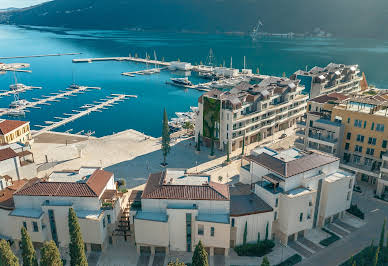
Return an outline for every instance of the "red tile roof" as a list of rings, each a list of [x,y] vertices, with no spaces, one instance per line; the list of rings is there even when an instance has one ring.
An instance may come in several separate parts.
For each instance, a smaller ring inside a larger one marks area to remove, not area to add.
[[[14,120],[5,120],[1,122],[0,123],[0,134],[4,135],[26,124],[30,122]]]
[[[14,209],[14,205],[13,196],[14,192],[23,187],[27,182],[26,178],[21,180],[13,181],[13,184],[0,191],[0,208],[1,208],[9,210]]]
[[[225,201],[230,199],[229,191],[229,187],[227,185],[213,182],[209,182],[208,184],[200,185],[171,185],[163,184],[166,172],[160,172],[158,173],[154,173],[149,176],[148,180],[142,195],[142,199],[169,199],[192,200],[221,200]]]
[[[100,195],[102,192],[107,183],[110,179],[112,177],[113,173],[107,171],[101,170],[96,170],[89,178],[86,183],[93,191],[96,195]]]
[[[74,197],[98,197],[102,194],[103,190],[110,178],[113,174],[109,172],[102,170],[96,170],[89,178],[86,183],[62,182],[49,182],[38,179],[30,182],[21,189],[15,193],[15,195],[32,196],[51,196]]]
[[[1,149],[0,150],[0,161],[3,161],[8,159],[17,157],[17,155],[14,150],[8,147],[9,148]]]
[[[344,100],[348,98],[349,97],[343,94],[339,93],[334,92],[336,93],[331,93],[327,95],[321,95],[309,100],[311,101],[319,103],[327,103],[325,102],[340,100],[340,101]]]

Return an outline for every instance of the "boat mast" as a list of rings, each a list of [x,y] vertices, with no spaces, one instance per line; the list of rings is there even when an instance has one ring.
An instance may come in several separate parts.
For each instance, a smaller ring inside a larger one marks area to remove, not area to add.
[[[244,69],[246,69],[246,57],[244,55]]]
[[[230,67],[231,69],[232,67],[232,58],[231,56]]]

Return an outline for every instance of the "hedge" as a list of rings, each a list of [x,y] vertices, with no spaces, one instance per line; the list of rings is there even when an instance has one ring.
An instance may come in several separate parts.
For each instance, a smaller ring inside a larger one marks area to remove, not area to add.
[[[294,254],[294,255],[288,258],[284,261],[279,264],[275,265],[278,266],[291,266],[296,264],[302,261],[302,257],[298,254]]]
[[[320,240],[320,244],[327,247],[328,246],[335,242],[336,241],[340,239],[340,237],[324,228],[322,228],[322,230],[330,234],[331,236],[327,238],[322,240],[321,242]]]
[[[360,210],[356,204],[352,204],[350,208],[346,211],[349,213],[361,219],[364,219],[364,213]]]
[[[265,240],[258,243],[247,244],[238,246],[237,245],[234,249],[239,256],[250,256],[261,257],[271,252],[275,244],[273,241],[269,240]]]

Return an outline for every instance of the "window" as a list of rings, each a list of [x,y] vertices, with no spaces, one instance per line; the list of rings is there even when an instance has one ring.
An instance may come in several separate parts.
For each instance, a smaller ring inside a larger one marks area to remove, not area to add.
[[[347,199],[349,202],[350,199],[350,195],[351,193],[350,190],[347,194]]]
[[[369,158],[365,158],[364,163],[364,165],[369,166],[371,166],[373,164],[373,160]]]
[[[300,213],[300,216],[299,219],[301,223],[303,220],[303,213]]]
[[[362,126],[362,120],[360,120],[356,119],[354,122],[354,126],[357,127],[361,128]]]
[[[387,140],[383,140],[382,143],[382,148],[387,148]]]
[[[275,202],[275,206],[277,209],[278,205],[278,198],[276,198]]]
[[[361,159],[361,156],[355,155],[353,155],[353,162],[357,164],[359,164]]]
[[[352,187],[352,180],[350,180],[349,183],[349,189],[353,188]]]
[[[33,231],[36,232],[38,232],[39,231],[37,222],[32,222],[33,227]]]
[[[368,144],[372,145],[376,145],[376,138],[369,137],[368,140]]]
[[[367,122],[368,121],[364,121],[364,125],[363,128],[366,128]]]
[[[231,226],[234,227],[235,227],[235,220],[233,217],[231,220]]]
[[[23,221],[23,227],[27,229],[27,222]]]
[[[347,120],[348,125],[350,123],[351,119],[349,117]]]
[[[374,149],[372,148],[367,148],[366,153],[366,154],[370,155],[374,155]]]
[[[198,235],[204,235],[204,225],[199,224],[198,227]]]
[[[374,122],[372,122],[371,129],[372,130],[374,130],[374,124],[375,126]]]
[[[384,132],[384,124],[377,124],[376,127],[376,131],[383,132]]]
[[[348,140],[352,139],[351,138],[351,134],[352,133],[348,132],[346,138]]]
[[[104,216],[102,222],[103,220],[103,227],[104,229],[106,225],[105,222],[105,218]]]
[[[111,224],[111,217],[109,213],[107,216],[108,225],[109,224]]]
[[[277,211],[275,211],[274,216],[274,220],[277,220]]]
[[[349,143],[345,143],[345,150],[349,150],[349,146],[350,144]]]
[[[358,133],[356,141],[357,140],[359,142],[364,142],[364,136],[359,134]]]
[[[355,146],[354,151],[357,152],[362,153],[362,146],[356,145]]]
[[[214,227],[211,227],[210,234],[213,238],[214,237],[215,231]]]

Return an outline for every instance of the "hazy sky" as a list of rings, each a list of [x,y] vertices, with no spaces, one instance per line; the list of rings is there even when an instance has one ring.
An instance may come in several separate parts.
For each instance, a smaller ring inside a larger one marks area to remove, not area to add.
[[[0,0],[0,9],[6,9],[4,8],[14,7],[18,8],[31,6],[37,4],[44,2],[46,2],[49,0]]]

